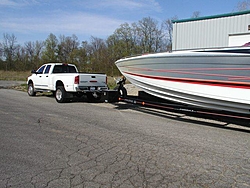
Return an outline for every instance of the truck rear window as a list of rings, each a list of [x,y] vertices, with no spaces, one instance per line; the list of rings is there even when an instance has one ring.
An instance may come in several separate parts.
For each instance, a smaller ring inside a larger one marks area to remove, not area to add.
[[[53,73],[77,73],[76,68],[74,66],[68,65],[55,65],[54,68]]]

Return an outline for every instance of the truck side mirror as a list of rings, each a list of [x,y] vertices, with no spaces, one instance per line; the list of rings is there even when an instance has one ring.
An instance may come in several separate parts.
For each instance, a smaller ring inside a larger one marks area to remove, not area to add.
[[[32,70],[31,72],[32,74],[36,74],[37,73],[36,70]]]

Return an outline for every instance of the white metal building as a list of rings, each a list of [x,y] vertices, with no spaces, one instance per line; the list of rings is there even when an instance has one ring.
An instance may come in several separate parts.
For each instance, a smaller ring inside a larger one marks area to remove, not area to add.
[[[216,47],[237,46],[241,46],[249,42],[250,42],[250,11],[248,11],[226,14],[204,17],[195,18],[191,19],[175,20],[172,21],[173,25],[173,41],[172,50],[194,49],[199,48],[212,48]]]

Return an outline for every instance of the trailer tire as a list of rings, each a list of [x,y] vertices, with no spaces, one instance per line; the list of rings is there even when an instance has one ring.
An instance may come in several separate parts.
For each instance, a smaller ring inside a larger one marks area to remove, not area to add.
[[[66,99],[67,93],[64,88],[63,86],[58,86],[56,89],[55,94],[55,98],[58,103],[63,103],[67,102],[67,97]]]
[[[125,87],[118,87],[114,89],[117,90],[119,95],[119,96],[124,97],[128,96],[127,95],[127,91]]]

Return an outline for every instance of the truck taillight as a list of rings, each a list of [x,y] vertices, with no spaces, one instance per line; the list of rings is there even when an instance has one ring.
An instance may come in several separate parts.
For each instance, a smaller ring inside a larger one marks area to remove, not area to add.
[[[79,84],[79,75],[77,76],[75,76],[74,84]]]

